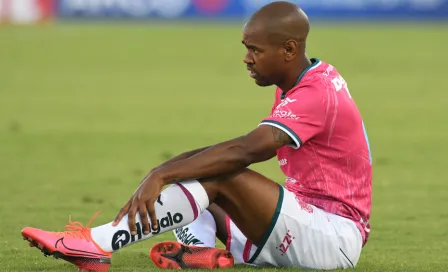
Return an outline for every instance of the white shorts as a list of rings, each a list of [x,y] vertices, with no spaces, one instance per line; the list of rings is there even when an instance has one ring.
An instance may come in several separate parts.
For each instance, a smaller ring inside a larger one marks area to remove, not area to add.
[[[257,266],[290,267],[306,269],[337,269],[354,268],[358,262],[362,248],[362,237],[360,232],[353,221],[324,211],[300,200],[291,192],[280,186],[280,196],[274,216],[267,232],[259,245],[252,245],[231,220],[227,216],[226,221],[228,236],[226,247],[233,255],[237,264],[251,264]]]

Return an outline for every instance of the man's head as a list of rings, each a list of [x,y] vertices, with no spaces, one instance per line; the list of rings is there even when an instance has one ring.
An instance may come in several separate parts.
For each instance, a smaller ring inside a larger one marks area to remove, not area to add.
[[[255,79],[257,84],[261,86],[282,85],[291,72],[291,69],[296,70],[301,69],[301,65],[305,56],[305,50],[306,40],[309,30],[309,24],[307,16],[297,5],[287,2],[272,2],[254,13],[243,29],[243,43],[247,49],[244,61],[251,72],[251,76]]]

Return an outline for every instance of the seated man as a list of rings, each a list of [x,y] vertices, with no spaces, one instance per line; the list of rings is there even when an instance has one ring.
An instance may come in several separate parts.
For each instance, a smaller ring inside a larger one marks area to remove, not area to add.
[[[45,253],[59,257],[76,265],[83,270],[104,271],[109,268],[112,252],[167,231],[177,230],[181,243],[169,242],[157,244],[151,251],[151,259],[161,268],[200,268],[231,267],[235,262],[263,266],[323,269],[351,268],[356,266],[369,234],[372,171],[370,150],[362,118],[343,78],[333,66],[315,58],[309,59],[305,52],[309,23],[306,14],[296,5],[286,2],[274,2],[263,7],[255,13],[244,27],[242,43],[248,49],[243,61],[258,86],[277,86],[271,114],[263,120],[259,126],[246,135],[208,147],[182,154],[153,169],[145,178],[111,223],[90,229],[72,221],[65,232],[51,232],[29,227],[22,230],[22,236]],[[285,187],[248,168],[252,164],[268,160],[276,155],[282,171],[287,177]],[[230,251],[215,248],[215,232]],[[195,235],[189,242],[183,235]],[[173,184],[164,190],[163,185]]]

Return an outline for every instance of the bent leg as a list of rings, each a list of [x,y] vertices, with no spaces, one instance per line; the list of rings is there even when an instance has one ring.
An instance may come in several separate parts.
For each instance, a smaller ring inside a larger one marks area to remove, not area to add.
[[[329,213],[306,203],[295,195],[272,181],[251,170],[246,170],[232,176],[217,179],[199,180],[209,196],[219,208],[212,208],[218,219],[214,221],[223,221],[223,213],[220,208],[232,219],[220,224],[222,229],[225,224],[227,237],[220,237],[234,256],[235,262],[255,264],[261,266],[292,267],[310,269],[321,269],[354,268],[358,261],[362,247],[362,237],[354,222],[348,219]]]
[[[269,227],[278,203],[279,185],[252,170],[244,170],[237,174],[220,178],[197,181],[184,181],[170,186],[162,191],[160,196],[155,204],[155,208],[159,227],[148,234],[143,233],[141,219],[138,213],[136,219],[137,231],[136,235],[131,235],[126,215],[118,225],[114,226],[110,223],[93,228],[85,227],[76,222],[70,223],[66,232],[50,232],[39,229],[27,227],[22,230],[22,235],[29,241],[33,242],[48,255],[58,256],[76,265],[81,269],[99,265],[106,270],[110,263],[111,252],[116,251],[122,248],[183,226],[195,221],[213,201],[223,209],[232,218],[235,223],[254,244],[261,241]]]
[[[354,222],[346,218],[328,213],[312,205],[307,204],[293,193],[281,187],[280,200],[274,217],[265,237],[261,243],[253,245],[247,240],[243,249],[243,259],[245,263],[254,264],[258,266],[290,267],[306,269],[314,269],[321,270],[354,268],[358,262],[362,246],[362,237]],[[239,233],[237,228],[234,233]],[[236,248],[230,252],[235,252]]]
[[[225,246],[226,250],[230,251],[234,258],[234,264],[247,264],[244,260],[244,249],[248,239],[235,224],[225,212],[225,211],[216,204],[212,203],[208,209],[213,216],[215,220],[217,229],[216,236]]]
[[[186,225],[196,220],[212,201],[230,216],[229,225],[233,224],[240,233],[240,248],[244,242],[242,261],[260,266],[292,267],[318,269],[330,269],[354,267],[358,260],[362,244],[362,238],[354,223],[344,218],[328,214],[313,206],[303,203],[292,193],[265,177],[248,169],[230,176],[197,181],[184,181],[164,189],[155,205],[159,228],[149,234],[143,234],[141,228],[137,228],[137,235],[131,236],[126,218],[116,227],[110,223],[91,229],[84,228],[78,223],[72,223],[65,233],[55,233],[33,228],[26,228],[21,232],[25,238],[34,243],[47,254],[56,254],[75,264],[80,268],[101,266],[102,270],[110,265],[110,252]],[[137,225],[141,227],[141,220],[137,214]]]
[[[146,235],[141,231],[141,217],[136,215],[137,235],[131,236],[127,222],[127,216],[115,227],[110,223],[92,229],[92,238],[103,250],[111,252],[158,235],[187,225],[194,221],[209,207],[209,203],[214,202],[230,216],[235,224],[249,239],[252,243],[256,244],[262,240],[271,222],[279,200],[279,185],[254,171],[247,169],[235,174],[218,178],[196,181],[186,181],[175,184],[163,190],[155,206],[159,227],[156,231]]]
[[[244,235],[226,213],[219,206],[214,203],[211,203],[207,210],[194,221],[186,226],[174,230],[173,232],[178,242],[187,245],[193,245],[207,247],[216,247],[215,239],[218,238],[225,246],[226,250],[230,251],[234,259],[234,264],[245,264],[243,256],[244,250],[247,240],[246,236]],[[192,243],[193,241],[197,243]]]
[[[280,191],[280,186],[271,180],[256,172],[246,168],[245,170],[235,174],[218,178],[204,179],[199,180],[200,184],[203,186],[209,197],[211,204],[207,209],[206,213],[210,212],[213,216],[216,236],[234,256],[236,263],[244,263],[243,256],[244,247],[248,236],[250,243],[259,244],[268,232],[270,226],[278,204]],[[176,237],[179,242],[185,243],[183,237],[195,237],[204,240],[210,236],[209,229],[210,222],[205,222],[205,212],[197,220],[190,224],[174,231]],[[179,232],[181,228],[184,232]],[[209,243],[204,246],[210,246]]]
[[[256,244],[262,241],[263,237],[270,226],[272,220],[279,200],[280,188],[278,184],[258,173],[249,169],[243,171],[233,175],[210,179],[203,179],[199,181],[209,196],[210,202],[212,201],[222,209],[232,220],[235,224],[246,236],[252,243]]]

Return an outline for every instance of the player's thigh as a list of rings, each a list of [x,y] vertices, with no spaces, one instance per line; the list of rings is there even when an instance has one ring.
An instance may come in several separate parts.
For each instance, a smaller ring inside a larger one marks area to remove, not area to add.
[[[274,219],[275,223],[270,234],[265,243],[250,247],[250,254],[246,258],[247,262],[263,266],[290,267],[295,267],[307,269],[326,269],[349,268],[355,266],[359,257],[362,242],[360,234],[354,223],[347,219],[337,216],[329,214],[322,210],[307,204],[299,199],[292,193],[284,189],[283,192],[283,199],[278,216]],[[354,244],[349,251],[343,251],[341,247],[347,241]],[[339,224],[340,221],[344,221],[344,224]]]
[[[210,199],[225,211],[239,229],[252,241],[256,243],[262,239],[268,229],[274,215],[279,199],[279,185],[273,181],[258,173],[249,169],[245,169],[244,171],[228,176],[212,179],[199,180],[209,195]]]

